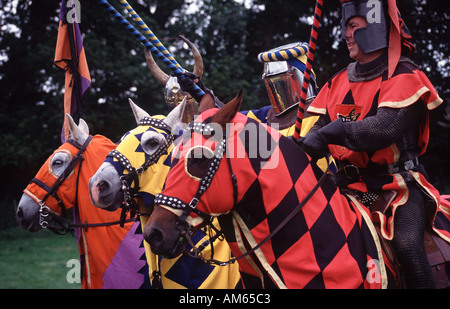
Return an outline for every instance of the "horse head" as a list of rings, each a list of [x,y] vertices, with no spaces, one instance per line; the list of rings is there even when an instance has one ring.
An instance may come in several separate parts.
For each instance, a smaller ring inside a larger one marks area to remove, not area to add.
[[[187,128],[188,132],[183,135],[183,141],[178,144],[173,152],[173,162],[162,194],[158,195],[155,204],[159,204],[154,210],[144,230],[144,237],[151,247],[154,253],[170,258],[175,257],[182,253],[186,244],[185,233],[192,234],[207,220],[212,220],[212,216],[228,213],[233,206],[234,187],[227,167],[229,163],[221,159],[225,149],[223,143],[227,125],[237,116],[242,100],[242,92],[221,109],[214,108],[210,95],[205,95],[200,104],[202,113],[191,126]],[[183,229],[178,218],[192,207],[193,201],[199,202],[195,206],[195,211],[189,213],[185,219],[189,226],[185,229],[186,225],[183,221]],[[201,199],[197,196],[202,187],[206,190],[209,186],[207,194],[203,195]],[[211,180],[210,185],[204,182],[205,178]],[[215,174],[221,176],[211,177]],[[184,242],[179,241],[184,238]]]
[[[166,160],[170,160],[169,156],[176,133],[173,132],[181,121],[186,103],[186,99],[169,113],[167,117],[159,116],[152,117],[130,100],[130,104],[138,126],[124,135],[116,149],[111,153],[89,181],[89,189],[92,202],[96,207],[111,211],[118,209],[124,201],[124,185],[127,189],[132,188],[136,191],[148,192],[142,197],[152,199],[152,195],[160,192],[165,180],[165,173],[161,172],[169,168]]]
[[[153,210],[154,198],[162,189],[171,164],[171,152],[174,146],[182,137],[178,138],[173,142],[175,135],[179,134],[177,124],[182,118],[183,106],[179,106],[165,118],[159,117],[151,117],[132,103],[136,120],[140,126],[126,133],[112,155],[106,159],[102,166],[90,181],[90,193],[94,204],[108,210],[120,207],[125,211],[136,209],[140,214],[140,220],[143,227],[149,218],[145,216]],[[150,246],[145,241],[144,246],[152,280],[157,278],[159,273],[159,280],[164,288],[184,287],[189,288],[235,288],[240,279],[236,264],[225,267],[213,267],[186,255],[180,255],[176,261],[160,260],[152,254]],[[223,244],[215,244],[215,256],[221,258],[229,258],[230,250],[226,242],[219,241]],[[202,243],[208,240],[208,235],[204,233],[198,233],[193,242]],[[211,103],[214,107],[214,99],[210,95],[205,101]],[[203,253],[209,256],[213,255],[208,246]],[[190,104],[186,99],[182,104]],[[188,109],[189,113],[193,109]]]
[[[66,114],[69,126],[69,137],[67,141],[57,149],[53,153],[46,161],[34,178],[26,188],[20,200],[16,214],[21,227],[30,231],[35,232],[46,226],[49,214],[61,214],[69,204],[71,208],[75,203],[76,196],[75,191],[77,178],[79,170],[76,166],[77,155],[81,149],[85,149],[90,141],[89,130],[85,121],[81,118],[78,127],[75,123],[70,115]]]
[[[185,250],[212,263],[223,265],[237,261],[245,287],[311,288],[330,287],[340,288],[379,287],[387,283],[386,270],[378,237],[366,209],[354,200],[340,193],[332,177],[322,171],[300,147],[275,129],[255,121],[238,112],[242,99],[241,93],[221,109],[208,109],[195,119],[172,152],[172,165],[166,178],[164,189],[155,198],[155,207],[144,229],[144,238],[150,245],[154,253],[170,258],[178,255]],[[234,257],[221,262],[203,257],[200,247],[187,250],[186,243],[192,245],[191,239],[202,225],[209,225],[216,216]],[[380,281],[368,280],[368,267],[374,260],[379,261]]]

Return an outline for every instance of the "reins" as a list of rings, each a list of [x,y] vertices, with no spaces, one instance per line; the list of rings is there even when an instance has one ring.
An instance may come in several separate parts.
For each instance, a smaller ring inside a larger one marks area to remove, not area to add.
[[[307,195],[294,209],[271,233],[258,244],[254,247],[253,247],[248,251],[237,257],[231,259],[227,261],[220,261],[213,258],[213,253],[211,258],[208,259],[204,258],[202,252],[203,248],[197,248],[193,245],[188,232],[186,234],[186,238],[189,243],[192,247],[193,254],[188,251],[187,254],[191,256],[202,260],[203,262],[220,266],[225,266],[233,263],[243,258],[248,256],[256,251],[268,241],[282,229],[291,219],[295,217],[298,213],[307,203],[317,191],[326,179],[329,171],[329,162],[328,162],[326,171],[324,173],[319,179],[317,183]],[[219,234],[215,234],[219,238],[223,232],[219,231]],[[210,240],[211,247],[213,247],[212,242],[215,240]],[[210,225],[216,230],[216,229],[211,223]]]
[[[330,164],[327,158],[327,168],[313,188],[306,196],[282,222],[265,238],[257,245],[241,255],[233,258],[227,261],[220,261],[213,258],[213,242],[224,234],[222,231],[218,231],[212,222],[215,217],[201,211],[196,208],[202,196],[211,184],[213,177],[216,173],[219,167],[220,162],[226,149],[226,142],[227,138],[225,135],[223,140],[215,150],[214,157],[207,168],[207,171],[200,181],[197,191],[189,204],[188,204],[177,198],[164,195],[160,193],[156,195],[154,203],[170,207],[176,209],[184,210],[182,214],[178,219],[176,223],[176,227],[180,232],[180,236],[185,238],[188,243],[192,247],[191,251],[185,251],[188,255],[202,260],[203,262],[220,266],[225,266],[233,263],[253,253],[261,247],[283,228],[307,203],[317,191],[326,179],[329,171]],[[210,227],[216,231],[216,235],[207,240],[198,247],[195,246],[191,238],[192,233],[191,228],[186,221],[191,212],[196,214],[204,219],[203,224]],[[232,208],[236,207],[238,194],[237,179],[232,169],[230,159],[226,157],[233,185],[233,196],[234,204]],[[193,131],[201,133],[206,132],[210,133],[213,129],[207,124],[193,123],[187,127],[187,131]],[[208,259],[203,257],[202,250],[209,244],[211,247],[211,258]],[[176,245],[180,245],[179,241]]]
[[[89,144],[91,143],[93,137],[91,134],[82,145],[76,141],[70,139],[66,141],[78,149],[78,151],[61,175],[57,179],[54,184],[50,187],[40,180],[36,178],[31,179],[31,183],[34,183],[43,189],[46,193],[42,200],[39,201],[39,223],[42,228],[50,230],[56,234],[63,235],[75,231],[76,228],[84,228],[86,230],[90,227],[110,226],[120,224],[120,220],[111,222],[89,223],[86,221],[83,223],[73,223],[66,218],[67,214],[67,209],[63,201],[58,197],[57,190],[62,184],[75,169],[78,164],[78,173],[76,183],[76,190],[74,207],[78,207],[78,190],[80,173],[84,159],[84,153]],[[58,214],[50,209],[45,203],[50,196],[54,197],[61,209],[61,215]],[[125,221],[126,222],[134,221],[134,219],[130,219]],[[56,224],[52,224],[53,220]]]

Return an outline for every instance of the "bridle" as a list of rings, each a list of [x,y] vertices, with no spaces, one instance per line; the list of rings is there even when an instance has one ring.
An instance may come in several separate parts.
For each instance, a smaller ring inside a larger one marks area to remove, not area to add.
[[[61,198],[58,196],[57,191],[64,181],[68,178],[78,165],[78,175],[76,181],[76,187],[74,208],[78,205],[78,192],[80,173],[83,161],[84,161],[84,153],[86,149],[92,141],[93,136],[91,134],[82,145],[75,140],[69,138],[66,142],[78,149],[78,151],[61,175],[57,179],[54,184],[50,187],[39,179],[33,178],[30,183],[34,183],[47,192],[41,201],[38,202],[40,207],[39,212],[39,223],[42,228],[50,230],[56,234],[63,235],[73,231],[77,228],[84,228],[85,232],[89,227],[97,227],[117,225],[122,222],[119,220],[110,222],[92,223],[85,222],[77,224],[72,222],[67,219],[67,208]],[[51,196],[54,197],[61,209],[61,216],[45,204],[46,200]],[[130,222],[135,220],[129,219],[124,222]],[[54,221],[57,224],[53,224]]]
[[[78,149],[78,151],[69,163],[65,170],[63,172],[57,179],[51,187],[46,184],[37,178],[33,178],[30,183],[34,183],[47,192],[44,197],[38,203],[40,207],[39,212],[39,223],[42,228],[47,228],[57,234],[65,234],[70,231],[79,226],[71,223],[66,218],[66,208],[63,201],[58,197],[57,191],[62,184],[74,170],[79,163],[79,172],[81,169],[82,163],[84,159],[83,153],[91,142],[93,137],[90,135],[82,145],[73,139],[68,139],[66,142],[72,145]],[[59,215],[51,210],[45,203],[51,195],[57,202],[61,210],[62,216]],[[76,184],[76,198],[75,205],[77,205],[78,193],[78,186],[80,173],[78,173]],[[51,216],[59,225],[54,225],[47,219]]]
[[[117,159],[124,170],[125,169],[129,173],[119,177],[122,184],[122,188],[124,199],[123,203],[121,205],[122,210],[120,220],[120,224],[122,228],[128,212],[130,212],[130,219],[137,215],[140,216],[142,215],[149,216],[149,213],[142,213],[138,212],[138,206],[135,199],[138,195],[140,189],[139,182],[139,175],[141,174],[158,161],[162,155],[166,154],[168,149],[173,142],[175,138],[171,131],[171,129],[163,120],[149,117],[145,117],[139,121],[139,126],[149,126],[166,131],[167,133],[167,137],[164,143],[160,144],[157,150],[150,155],[140,167],[134,168],[128,158],[114,148],[106,157],[113,157]],[[133,182],[135,186],[131,186]]]
[[[176,227],[180,233],[180,239],[185,238],[192,248],[187,254],[193,257],[200,259],[206,263],[215,265],[224,266],[231,264],[253,253],[257,250],[269,240],[277,233],[301,210],[325,181],[329,170],[329,161],[326,170],[312,189],[308,194],[274,230],[264,239],[258,244],[240,256],[232,258],[227,261],[220,261],[213,258],[213,244],[214,240],[222,236],[223,232],[218,230],[213,224],[214,216],[201,211],[196,208],[202,196],[210,185],[214,176],[218,169],[221,160],[226,149],[226,145],[227,137],[225,132],[222,141],[215,150],[214,157],[207,168],[207,170],[200,182],[196,192],[189,205],[176,197],[167,196],[161,193],[157,194],[154,201],[154,204],[165,206],[177,210],[183,210],[183,212],[176,222]],[[204,219],[203,224],[210,227],[216,231],[216,235],[212,236],[198,247],[195,247],[191,239],[192,233],[192,227],[186,221],[191,212],[196,214]],[[194,132],[210,134],[214,129],[206,123],[191,123],[187,128],[187,132]],[[232,169],[230,159],[226,156],[233,186],[233,205],[232,210],[236,206],[238,193],[237,179]],[[211,258],[207,258],[203,257],[202,250],[209,244],[211,247]],[[178,241],[174,246],[181,246],[182,241]],[[315,164],[315,162],[310,163]]]

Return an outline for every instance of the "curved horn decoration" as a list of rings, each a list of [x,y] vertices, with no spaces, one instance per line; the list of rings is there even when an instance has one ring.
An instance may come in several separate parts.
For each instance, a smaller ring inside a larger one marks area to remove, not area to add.
[[[204,67],[202,57],[199,51],[195,45],[190,41],[188,39],[181,35],[177,36],[179,38],[185,42],[189,47],[194,57],[194,66],[193,73],[197,75],[201,79],[203,75],[204,69]]]
[[[150,51],[146,48],[144,49],[145,53],[145,56],[147,64],[155,79],[163,85],[167,85],[166,84],[169,79],[169,75],[164,72],[156,63]]]

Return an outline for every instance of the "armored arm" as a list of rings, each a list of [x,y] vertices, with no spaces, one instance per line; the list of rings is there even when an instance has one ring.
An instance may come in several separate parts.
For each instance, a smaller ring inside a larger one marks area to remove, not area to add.
[[[409,106],[397,109],[391,108],[379,108],[376,115],[368,117],[359,121],[343,122],[340,118],[320,128],[320,125],[324,123],[325,119],[314,128],[308,134],[302,144],[302,146],[308,154],[314,157],[323,157],[328,151],[328,145],[332,144],[344,146],[353,151],[374,151],[385,148],[396,142],[403,143],[405,148],[412,147],[416,144],[417,140],[418,129],[426,110],[425,104],[419,101]]]

